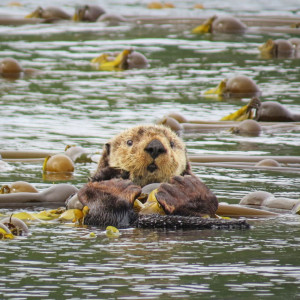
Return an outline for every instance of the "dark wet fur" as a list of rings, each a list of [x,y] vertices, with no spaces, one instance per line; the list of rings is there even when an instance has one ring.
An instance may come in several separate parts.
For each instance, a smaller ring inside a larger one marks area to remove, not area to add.
[[[141,192],[139,188],[134,185],[129,181],[122,180],[123,184],[121,189],[118,181],[112,180],[109,185],[104,187],[102,183],[95,182],[86,184],[78,193],[78,197],[81,202],[89,207],[89,212],[83,222],[88,225],[114,226],[119,228],[128,227],[137,219],[137,215],[133,210],[133,201],[130,200],[131,192],[126,192],[131,189],[133,197],[138,196]]]
[[[169,183],[162,183],[158,189],[156,196],[157,200],[161,205],[166,213],[167,214],[179,215],[184,216],[201,216],[206,215],[212,216],[216,213],[218,206],[218,202],[216,197],[209,189],[200,179],[193,175],[186,175],[184,176],[176,176],[171,179]]]
[[[230,220],[210,218],[205,218],[189,216],[167,215],[156,215],[140,215],[133,225],[138,228],[156,228],[177,230],[180,229],[190,230],[201,229],[221,229],[225,230],[242,229],[249,229],[250,225],[244,220]]]
[[[94,182],[99,181],[109,180],[114,178],[129,179],[129,172],[120,169],[108,167],[105,167],[97,172],[95,175],[90,178],[90,181]]]
[[[168,183],[161,183],[156,194],[157,199],[165,211],[166,215],[140,215],[135,212],[133,208],[134,201],[141,193],[141,188],[133,183],[129,180],[115,179],[99,182],[91,182],[85,185],[78,193],[78,197],[83,204],[88,206],[90,210],[84,220],[84,224],[89,225],[93,225],[102,227],[113,226],[120,228],[136,227],[141,228],[185,229],[245,229],[249,228],[249,224],[243,220],[227,220],[212,218],[202,218],[203,215],[212,215],[216,212],[218,204],[217,200],[213,193],[194,175],[188,175],[184,176],[176,176]]]

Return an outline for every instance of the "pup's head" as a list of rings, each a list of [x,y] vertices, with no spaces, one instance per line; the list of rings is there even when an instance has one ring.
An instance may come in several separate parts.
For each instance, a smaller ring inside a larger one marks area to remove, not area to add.
[[[128,174],[128,178],[136,184],[143,186],[155,182],[167,182],[174,176],[188,174],[190,173],[190,166],[187,159],[185,146],[181,139],[172,131],[167,127],[160,125],[140,125],[127,130],[121,133],[105,144],[100,162],[96,174],[105,168],[109,167],[115,169],[120,170],[124,173]]]

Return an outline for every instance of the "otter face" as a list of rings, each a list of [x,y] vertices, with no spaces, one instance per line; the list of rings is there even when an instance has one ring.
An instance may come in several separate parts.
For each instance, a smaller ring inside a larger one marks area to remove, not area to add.
[[[130,180],[139,185],[143,186],[155,182],[168,182],[173,176],[180,175],[189,170],[189,165],[187,161],[185,146],[179,137],[167,127],[159,125],[141,125],[125,131],[113,138],[106,146],[108,155],[102,158],[99,165],[103,167],[107,166],[128,172]],[[102,162],[106,160],[106,165]]]

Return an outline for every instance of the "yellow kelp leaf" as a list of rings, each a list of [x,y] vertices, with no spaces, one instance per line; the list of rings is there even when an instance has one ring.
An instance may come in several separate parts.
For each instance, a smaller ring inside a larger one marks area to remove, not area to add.
[[[104,63],[109,62],[109,58],[108,60],[109,55],[106,53],[105,53],[101,54],[101,55],[97,57],[92,59],[91,62],[92,63],[98,63],[100,64]]]
[[[211,33],[212,31],[212,24],[213,22],[216,18],[216,16],[214,16],[210,18],[200,25],[196,27],[192,30],[192,33],[197,34]]]
[[[72,21],[77,22],[81,21],[80,20],[79,15],[76,11],[72,17]]]
[[[251,111],[252,110],[248,111],[248,105],[246,105],[244,106],[235,112],[228,115],[222,118],[221,117],[221,121],[242,121],[246,119],[249,119],[251,115]]]
[[[138,213],[145,207],[144,204],[137,199],[134,201],[133,207],[134,211]]]
[[[162,9],[164,7],[162,3],[160,2],[154,1],[150,3],[148,3],[147,8],[150,9]]]
[[[113,226],[107,226],[106,229],[106,236],[111,237],[119,237],[121,234],[117,228]]]
[[[75,218],[75,221],[77,217],[82,215],[82,211],[78,209],[68,209],[59,216],[59,220],[64,221],[72,221],[72,223]]]
[[[118,56],[114,59],[116,60],[104,62],[99,64],[99,70],[110,71],[117,69],[121,70],[120,65],[122,61],[124,58],[124,53],[123,53],[125,50],[124,51],[117,55]]]
[[[243,121],[249,119],[253,119],[255,116],[255,112],[259,107],[261,104],[259,99],[255,97],[251,99],[249,103],[241,108],[235,112],[228,115],[222,118],[221,121]]]
[[[149,195],[147,200],[143,207],[140,211],[140,214],[158,214],[165,215],[165,213],[162,207],[156,198],[157,189],[154,189]]]
[[[82,225],[84,220],[85,215],[88,213],[89,209],[87,206],[84,206],[82,210],[78,209],[69,209],[64,212],[60,215],[58,219],[62,221],[70,221],[74,223],[76,223],[76,222],[80,225]]]
[[[36,216],[35,217],[41,220],[52,220],[56,219],[60,217],[60,214],[53,213],[53,212],[49,210],[50,211],[45,211],[45,210],[40,212],[32,215]]]
[[[31,213],[25,212],[18,212],[20,213],[15,213],[14,212],[13,217],[26,221],[41,221],[35,216],[36,215]]]
[[[22,5],[20,2],[16,1],[12,1],[8,3],[7,6],[12,6],[21,7]]]
[[[224,93],[226,86],[226,80],[222,80],[218,85],[217,87],[204,91],[204,95],[209,95],[213,94],[218,95],[222,95]]]
[[[43,164],[42,170],[44,171],[42,172],[46,172],[47,168],[46,169],[47,163],[48,161],[51,156],[46,156],[48,157],[45,157]]]
[[[97,237],[97,236],[94,232],[90,232],[90,233],[84,235],[80,238],[87,239],[92,239]]]
[[[128,56],[132,51],[131,49],[126,49],[117,55],[115,59],[112,61],[107,61],[99,64],[99,65],[98,69],[101,70],[106,71],[123,70],[124,68],[123,64],[126,61]]]
[[[13,239],[14,237],[13,233],[12,235],[8,228],[6,228],[6,226],[0,223],[0,240],[3,239]]]
[[[7,185],[3,185],[0,190],[0,194],[6,194],[10,193],[10,187]]]
[[[220,216],[216,214],[215,213],[215,218],[220,219],[230,220],[231,218],[230,217]]]
[[[201,218],[210,218],[210,215],[206,214],[207,215],[202,215]]]
[[[192,29],[192,33],[197,34],[199,34],[210,33],[210,29],[211,30],[209,25],[203,24],[200,25]]]
[[[25,16],[25,18],[40,18],[40,16],[37,11],[35,11]]]
[[[272,39],[268,39],[270,40],[266,40],[268,41],[262,45],[261,44],[258,48],[261,52],[263,54],[271,54],[276,46],[273,40]]]

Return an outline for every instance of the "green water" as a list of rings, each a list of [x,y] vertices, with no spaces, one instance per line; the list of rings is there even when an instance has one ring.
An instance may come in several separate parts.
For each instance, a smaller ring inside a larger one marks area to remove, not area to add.
[[[189,32],[195,25],[145,25],[125,24],[115,27],[108,27],[103,24],[75,24],[70,22],[62,24],[27,25],[16,27],[0,26],[0,59],[9,56],[18,59],[23,67],[40,69],[41,74],[12,81],[0,78],[0,102],[1,108],[0,131],[0,150],[48,150],[61,153],[67,144],[78,144],[91,153],[98,153],[106,141],[121,130],[141,123],[153,123],[167,113],[179,112],[188,119],[217,120],[241,107],[250,99],[220,101],[202,96],[203,91],[214,86],[222,79],[239,73],[251,77],[263,92],[262,101],[278,101],[292,111],[300,113],[300,68],[299,59],[275,59],[265,60],[260,57],[257,47],[269,38],[291,38],[289,34],[247,34],[240,36],[220,35],[197,37]],[[212,230],[196,231],[122,230],[120,238],[110,239],[98,228],[82,228],[59,223],[41,224],[29,224],[31,236],[0,242],[0,299],[103,299],[157,299],[180,298],[203,299],[296,299],[300,297],[299,232],[300,216],[284,215],[277,218],[265,220],[250,220],[252,228],[246,231],[224,231]],[[239,155],[299,155],[300,131],[265,131],[258,137],[241,137],[222,130],[196,133],[183,132],[182,137],[188,147],[188,154]],[[282,197],[299,198],[299,174],[229,168],[193,166],[193,171],[211,188],[221,201],[237,204],[243,196],[252,191],[263,190]],[[123,1],[101,2],[108,10],[131,15],[188,16],[209,16],[215,13],[298,16],[298,1],[281,2],[253,1],[238,6],[234,1],[201,1],[207,9],[203,11],[193,10],[194,1],[172,1],[176,6],[175,10],[151,11],[146,9],[146,2]],[[91,69],[90,60],[104,51],[117,51],[130,46],[146,55],[150,64],[149,69],[118,72],[101,72]],[[53,182],[42,179],[42,163],[13,162],[9,169],[0,173],[0,185],[23,179],[32,183],[40,190],[50,187]],[[74,178],[68,182],[81,188],[97,165],[93,163],[76,163]],[[0,5],[0,14],[24,15],[37,6],[36,1],[20,1],[24,6],[9,8],[4,3]],[[78,1],[71,4],[67,1],[54,1],[53,5],[64,3],[64,8],[71,13]],[[92,231],[98,236],[93,239],[85,238]],[[5,209],[1,213],[9,213],[15,210]]]

